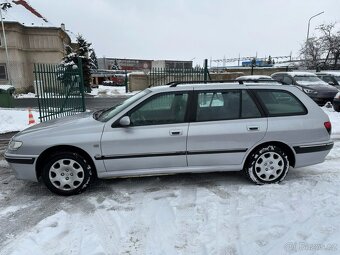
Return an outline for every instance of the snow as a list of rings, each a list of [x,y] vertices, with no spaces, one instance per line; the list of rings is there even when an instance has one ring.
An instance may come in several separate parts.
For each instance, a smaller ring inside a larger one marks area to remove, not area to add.
[[[99,85],[98,88],[92,88],[92,89],[91,93],[86,93],[88,94],[97,97],[108,97],[113,96],[130,94],[131,95],[137,93],[138,91],[127,93],[126,92],[125,86],[109,86]]]
[[[0,108],[0,134],[3,133],[16,131],[20,131],[28,127],[29,127],[28,122],[28,110],[9,109],[5,108]],[[32,113],[34,118],[37,123],[39,119],[39,114],[37,111],[33,110],[32,109]]]
[[[339,202],[340,186],[340,138],[340,114],[332,109],[323,107],[332,122],[335,145],[323,164],[290,170],[285,181],[280,184],[259,186],[251,184],[240,173],[226,173],[192,174],[156,177],[134,178],[98,181],[86,193],[72,197],[62,197],[54,195],[45,190],[41,184],[32,184],[15,180],[10,174],[5,180],[9,183],[6,189],[0,184],[0,226],[6,228],[11,224],[15,227],[6,232],[0,231],[6,241],[0,244],[0,255],[35,254],[165,254],[235,254],[252,255],[275,254],[339,254],[340,226],[340,206]],[[1,184],[5,175],[0,173]],[[25,227],[21,228],[20,223],[24,220]]]
[[[35,93],[30,92],[26,94],[15,94],[14,96],[17,98],[33,98],[37,97]]]
[[[340,71],[321,71],[316,74],[324,74],[338,76],[336,77],[340,76]]]
[[[238,80],[261,80],[263,79],[268,80],[272,80],[274,81],[272,77],[271,76],[263,75],[249,75],[245,76],[241,76],[235,79]]]
[[[5,90],[6,91],[10,89],[14,89],[14,86],[10,85],[0,85],[0,90]]]
[[[296,71],[297,72],[293,71],[295,72],[286,72],[293,77],[296,76],[310,76],[317,77],[315,73],[310,72],[306,72]]]

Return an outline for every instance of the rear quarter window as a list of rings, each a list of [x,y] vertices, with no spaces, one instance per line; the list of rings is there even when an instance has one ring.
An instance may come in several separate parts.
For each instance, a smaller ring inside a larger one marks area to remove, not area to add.
[[[303,115],[307,114],[307,109],[303,104],[296,96],[291,93],[287,91],[279,90],[256,90],[256,94],[268,115],[273,117],[276,116],[286,116],[299,115]]]

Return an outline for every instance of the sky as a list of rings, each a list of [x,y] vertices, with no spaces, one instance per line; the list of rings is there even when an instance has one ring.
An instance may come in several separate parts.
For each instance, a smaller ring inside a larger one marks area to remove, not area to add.
[[[67,29],[73,32],[72,37],[81,33],[92,45],[98,57],[154,59],[192,60],[199,65],[206,59],[217,59],[256,56],[261,57],[290,55],[297,56],[307,34],[308,18],[324,10],[323,14],[311,20],[310,35],[312,36],[316,27],[322,23],[340,22],[340,0],[334,0],[205,0],[70,0],[30,0],[29,3],[49,21],[48,26],[59,26],[64,22]],[[22,7],[14,5],[6,14],[7,20],[17,20],[27,25],[33,23],[38,25],[44,22],[40,19],[36,18]]]

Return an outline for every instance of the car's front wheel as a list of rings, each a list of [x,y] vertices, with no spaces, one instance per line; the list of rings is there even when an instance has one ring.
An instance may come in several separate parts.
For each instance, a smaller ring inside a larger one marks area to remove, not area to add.
[[[268,184],[281,182],[287,174],[289,169],[289,161],[287,156],[285,152],[279,147],[275,145],[267,145],[256,150],[250,155],[245,166],[244,170],[251,181],[257,184]]]
[[[42,173],[42,178],[45,184],[49,190],[57,194],[66,196],[71,195],[78,194],[84,191],[88,185],[92,177],[92,169],[91,165],[87,162],[85,158],[77,153],[69,152],[64,152],[60,153],[56,153],[47,160]]]

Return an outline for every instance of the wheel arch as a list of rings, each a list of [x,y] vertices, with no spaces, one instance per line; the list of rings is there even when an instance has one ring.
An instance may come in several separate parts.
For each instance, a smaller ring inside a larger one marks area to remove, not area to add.
[[[36,172],[37,179],[39,180],[41,176],[43,168],[44,163],[54,154],[58,152],[73,152],[77,153],[85,158],[91,166],[93,170],[94,176],[97,177],[97,173],[95,165],[93,160],[89,154],[87,152],[80,148],[75,146],[67,145],[57,145],[59,146],[54,146],[47,149],[40,154],[36,162],[35,170]]]
[[[253,152],[262,147],[269,145],[275,145],[281,148],[287,155],[289,161],[289,165],[293,167],[295,166],[296,160],[295,155],[293,150],[290,146],[283,142],[277,141],[267,141],[260,144],[259,144],[250,150],[246,156],[245,159],[243,166],[243,169],[248,163],[249,159]]]

